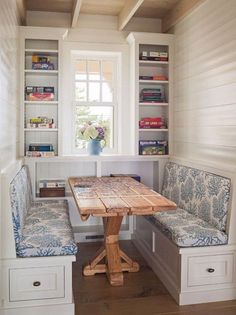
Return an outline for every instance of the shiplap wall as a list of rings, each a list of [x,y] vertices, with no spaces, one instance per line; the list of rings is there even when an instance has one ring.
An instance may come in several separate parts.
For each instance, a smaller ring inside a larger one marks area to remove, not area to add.
[[[19,125],[20,121],[19,108],[18,69],[18,31],[19,19],[16,2],[15,0],[1,0],[0,3],[0,170],[7,166],[12,160],[16,159],[19,140]]]
[[[230,168],[235,168],[236,164],[236,0],[208,0],[181,22],[175,26],[174,31],[175,37],[174,100],[174,155],[185,159],[198,160],[209,163],[215,163],[226,166]]]
[[[19,134],[19,113],[18,90],[18,63],[17,65],[18,55],[17,49],[18,45],[18,30],[19,18],[15,0],[0,0],[0,171],[12,161],[16,159],[17,153],[17,148],[19,140],[16,134]],[[0,194],[0,243],[1,245],[1,223],[2,214],[1,202],[2,198]],[[0,273],[0,301],[2,301],[2,288],[1,271]],[[1,270],[1,247],[0,245],[0,270]],[[17,115],[18,119],[16,119]]]

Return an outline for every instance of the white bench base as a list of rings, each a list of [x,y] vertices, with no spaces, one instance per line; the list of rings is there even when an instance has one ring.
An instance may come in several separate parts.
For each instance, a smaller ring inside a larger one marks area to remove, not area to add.
[[[54,256],[52,257],[24,258],[18,258],[3,261],[3,288],[2,313],[8,315],[25,315],[29,314],[44,315],[59,315],[74,315],[74,306],[72,290],[72,262],[76,260],[74,256]]]
[[[228,245],[206,247],[184,248],[179,248],[173,243],[161,232],[152,224],[140,216],[136,217],[136,229],[133,238],[134,243],[149,265],[165,286],[169,292],[178,304],[182,305],[229,300],[236,299],[236,277],[235,273],[236,267],[236,246]],[[209,268],[214,269],[214,272],[208,272]]]
[[[28,307],[9,309],[0,310],[2,315],[33,315],[31,314],[38,315],[59,315],[57,314],[64,315],[73,315],[75,311],[74,309],[75,309],[74,303],[69,303],[71,304],[55,305],[42,306],[32,307]]]

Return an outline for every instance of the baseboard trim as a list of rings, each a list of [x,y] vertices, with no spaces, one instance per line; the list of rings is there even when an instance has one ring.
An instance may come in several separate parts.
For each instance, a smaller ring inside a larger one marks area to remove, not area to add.
[[[38,306],[20,307],[16,308],[0,309],[0,313],[3,315],[43,315],[59,315],[57,314],[64,315],[74,315],[75,313],[75,307],[74,303],[69,303],[71,304],[65,304]]]
[[[199,292],[188,292],[180,293],[179,298],[179,305],[186,305],[204,303],[215,302],[232,300],[236,299],[236,288],[225,288],[227,289],[212,290],[208,290]]]

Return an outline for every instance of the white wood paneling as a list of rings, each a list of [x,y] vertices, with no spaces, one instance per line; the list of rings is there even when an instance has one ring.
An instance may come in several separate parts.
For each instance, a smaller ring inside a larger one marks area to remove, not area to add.
[[[236,68],[236,2],[233,0],[221,1],[223,0],[209,0],[205,2],[181,22],[174,27],[175,41],[175,66],[174,111],[173,115],[174,119],[174,156],[181,157],[192,160],[200,160],[211,164],[215,163],[223,165],[227,164],[228,168],[235,168],[236,156]]]
[[[19,117],[18,92],[18,79],[17,81],[18,59],[17,51],[18,45],[18,31],[17,26],[19,22],[19,18],[17,10],[16,1],[12,0],[4,0],[0,2],[0,19],[1,23],[0,30],[0,87],[0,124],[1,128],[0,133],[0,169],[7,166],[10,161],[16,159],[16,150],[19,140],[17,136],[18,132],[19,120],[16,119]]]
[[[18,116],[19,118],[18,91],[18,82],[17,78],[18,70],[18,57],[17,53],[18,43],[18,31],[17,26],[19,23],[19,16],[16,1],[14,0],[1,0],[0,3],[0,174],[2,169],[10,165],[10,162],[15,160],[17,155],[17,149],[19,141],[18,135],[19,121]],[[2,264],[1,259],[2,255],[3,241],[1,236],[2,230],[1,224],[3,216],[2,211],[2,202],[5,197],[0,195],[0,270],[2,270]],[[2,300],[3,293],[2,290],[2,273],[0,273],[0,299]]]

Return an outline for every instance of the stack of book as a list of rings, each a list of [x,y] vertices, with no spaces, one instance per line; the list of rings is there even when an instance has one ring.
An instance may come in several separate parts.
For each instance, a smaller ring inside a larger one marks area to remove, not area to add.
[[[155,88],[145,88],[141,90],[140,95],[140,102],[165,102],[164,86],[159,86]]]
[[[29,157],[51,157],[55,156],[55,154],[54,149],[52,144],[34,143],[32,144],[30,144],[29,147],[28,151],[26,151],[26,156]]]
[[[166,76],[162,75],[149,76],[145,76],[141,75],[143,76],[139,76],[139,80],[146,80],[161,81],[168,81],[168,78]]]
[[[50,87],[34,86],[26,86],[25,89],[25,97],[26,101],[53,101],[54,99],[55,94],[54,93],[54,87]]]
[[[166,126],[162,117],[144,117],[146,118],[141,118],[141,120],[139,122],[139,128],[142,129],[154,129],[158,128],[165,129],[166,127]]]
[[[40,180],[39,183],[39,188],[57,188],[55,187],[65,188],[66,184],[65,180],[57,179],[53,179],[55,180]]]
[[[139,155],[163,155],[168,154],[168,142],[164,140],[140,140],[139,143]]]
[[[50,58],[48,56],[42,55],[33,55],[32,58],[32,69],[35,70],[54,70],[54,64],[50,62]]]
[[[42,117],[38,116],[40,117],[30,118],[29,123],[27,123],[27,128],[47,128],[55,128],[55,126],[53,118]]]
[[[60,180],[54,179],[56,180],[41,180],[39,181],[39,185],[40,197],[64,197],[65,195],[65,188],[66,184],[65,180]]]
[[[158,61],[163,61],[167,62],[168,60],[168,52],[158,51],[152,51],[146,52],[148,51],[142,51],[140,54],[139,59],[141,60]]]

